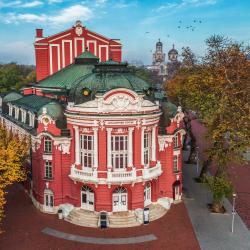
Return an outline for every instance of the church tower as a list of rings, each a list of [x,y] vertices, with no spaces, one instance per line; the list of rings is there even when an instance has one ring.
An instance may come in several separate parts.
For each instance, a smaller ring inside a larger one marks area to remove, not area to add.
[[[161,41],[160,42],[160,38],[156,44],[156,50],[154,54],[153,55],[153,65],[157,65],[161,64],[165,62],[165,53],[163,53],[163,45]]]

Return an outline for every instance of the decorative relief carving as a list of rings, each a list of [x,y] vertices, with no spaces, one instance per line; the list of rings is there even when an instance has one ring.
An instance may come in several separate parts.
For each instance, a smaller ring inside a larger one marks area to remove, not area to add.
[[[70,141],[66,141],[66,140],[62,142],[60,141],[54,141],[54,145],[58,147],[56,148],[60,151],[62,151],[62,154],[70,154]]]
[[[168,145],[169,147],[172,141],[172,137],[162,136],[158,136],[159,149],[160,151],[164,151],[166,147],[167,149]]]

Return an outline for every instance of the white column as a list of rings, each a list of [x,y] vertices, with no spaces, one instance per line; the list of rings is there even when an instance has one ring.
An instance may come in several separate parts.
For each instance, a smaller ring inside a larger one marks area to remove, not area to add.
[[[156,126],[153,126],[152,131],[152,146],[151,144],[152,148],[151,146],[152,151],[151,153],[152,159],[150,160],[155,161],[156,161]]]
[[[128,166],[131,167],[133,166],[133,132],[134,128],[130,127],[128,129]]]
[[[145,127],[142,127],[141,130],[141,165],[144,165],[144,133]]]
[[[112,128],[108,128],[106,129],[107,131],[107,168],[110,169],[112,168],[111,151],[111,134]]]
[[[93,128],[94,132],[94,168],[97,169],[98,167],[98,128]]]
[[[80,147],[79,143],[80,145],[79,132],[79,128],[78,126],[74,126],[75,134],[75,164],[80,164]]]

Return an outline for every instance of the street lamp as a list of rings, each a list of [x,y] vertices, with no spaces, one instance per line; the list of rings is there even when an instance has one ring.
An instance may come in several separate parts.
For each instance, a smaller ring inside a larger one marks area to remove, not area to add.
[[[198,152],[199,148],[197,145],[196,150],[196,167],[197,175],[199,172],[199,150]]]
[[[232,223],[231,232],[234,233],[234,221],[236,213],[235,207],[236,193],[233,193],[233,202],[232,217]]]

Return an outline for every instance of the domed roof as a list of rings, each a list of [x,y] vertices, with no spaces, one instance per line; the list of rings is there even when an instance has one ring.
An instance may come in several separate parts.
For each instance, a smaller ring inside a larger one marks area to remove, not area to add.
[[[112,60],[108,60],[108,61],[97,64],[93,70],[93,72],[79,79],[74,83],[74,87],[70,90],[69,101],[74,101],[76,104],[91,100],[95,98],[96,93],[103,94],[108,91],[112,89],[119,88],[126,88],[134,91],[138,93],[143,93],[151,88],[151,84],[136,76],[129,70],[127,63],[121,62],[116,62]]]
[[[178,52],[175,48],[173,43],[173,48],[170,50],[169,50],[168,54],[178,54]]]
[[[163,45],[161,41],[160,42],[160,38],[156,44],[156,46],[162,46]]]
[[[4,96],[3,101],[5,102],[9,102],[17,100],[22,98],[23,97],[20,93],[16,92],[12,91],[14,92],[11,92]]]

